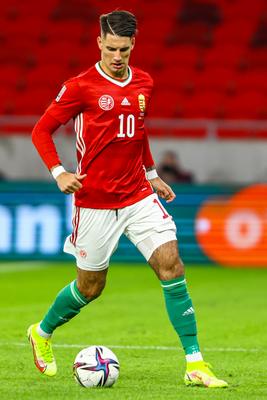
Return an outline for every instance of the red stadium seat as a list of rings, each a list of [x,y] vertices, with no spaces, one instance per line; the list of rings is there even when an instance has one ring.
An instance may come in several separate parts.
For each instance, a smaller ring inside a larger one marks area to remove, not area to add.
[[[170,20],[177,15],[179,10],[181,9],[182,3],[183,2],[175,0],[173,1],[169,0],[169,4],[163,5],[162,0],[145,0],[147,1],[143,2],[136,1],[136,8],[135,12],[138,14],[139,10],[143,15],[147,16],[151,19],[159,19],[160,16],[163,20]]]
[[[49,43],[54,42],[61,41],[68,41],[75,42],[79,43],[83,34],[85,29],[80,21],[77,21],[68,21],[56,22],[52,21],[46,24],[46,25],[42,30],[42,34],[47,36]]]
[[[27,85],[29,90],[36,88],[36,87],[43,88],[47,86],[47,79],[49,76],[50,82],[50,86],[53,86],[57,90],[64,81],[70,77],[68,69],[64,69],[60,64],[55,64],[47,63],[49,64],[44,64],[32,70],[30,70],[26,76]]]
[[[218,117],[221,110],[222,101],[223,97],[218,91],[214,90],[210,91],[202,91],[189,98],[184,97],[184,118],[202,118],[207,119],[205,118],[212,119]]]
[[[251,90],[246,92],[238,94],[236,96],[226,99],[225,100],[225,117],[231,119],[256,119],[261,118],[262,114],[266,108],[266,98],[263,94],[255,90]]]
[[[213,40],[213,30],[211,26],[205,23],[201,22],[192,23],[186,24],[175,25],[173,30],[169,35],[167,43],[171,44],[171,45],[176,43],[179,45],[187,45],[203,47],[208,47],[212,44]]]
[[[27,92],[20,96],[16,95],[13,99],[16,114],[32,114],[41,115],[45,110],[50,103],[56,96],[58,91],[54,90],[54,88],[51,89],[47,87],[42,89],[38,88],[28,90]]]
[[[229,68],[223,67],[216,66],[207,68],[195,75],[195,83],[196,89],[201,91],[204,90],[217,90],[223,92],[227,92],[235,87],[235,74],[233,70]]]
[[[237,17],[241,19],[248,19],[257,18],[260,14],[262,12],[265,0],[260,0],[254,1],[252,6],[251,0],[234,1],[216,0],[220,5],[222,9],[223,13],[225,19],[229,20],[230,19],[234,21]]]
[[[244,44],[248,43],[251,36],[255,27],[253,21],[251,18],[247,19],[241,19],[235,18],[234,20],[223,24],[214,31],[214,38],[216,43],[220,44],[224,43],[235,44]]]
[[[14,109],[13,103],[12,99],[14,99],[15,95],[12,96],[13,91],[11,91],[10,87],[6,86],[0,85],[0,114],[8,114],[13,113]]]
[[[58,41],[48,46],[41,48],[36,55],[38,65],[50,64],[61,65],[62,68],[67,68],[73,66],[83,70],[88,67],[93,63],[95,63],[100,57],[100,52],[98,48],[96,43],[90,46],[78,46],[75,42],[70,42],[63,40],[65,41]]]
[[[22,40],[23,36],[27,36],[33,38],[38,36],[41,26],[44,25],[44,21],[40,18],[33,18],[28,16],[23,18],[20,17],[14,20],[7,19],[1,21],[1,30],[9,37],[13,35],[19,35]]]
[[[19,66],[12,64],[7,64],[0,67],[0,84],[1,88],[3,86],[9,88],[9,90],[11,90],[15,89],[20,80],[24,79],[25,75]]]
[[[165,60],[166,64],[170,65],[174,65],[178,67],[194,67],[199,59],[201,53],[199,49],[195,46],[189,45],[179,45],[171,47],[166,47],[163,51],[161,56]]]
[[[244,55],[244,59],[245,59],[247,63],[249,68],[254,69],[256,69],[267,70],[267,53],[266,48],[265,48],[256,49],[245,52],[247,53]]]
[[[237,67],[241,56],[242,55],[244,46],[236,44],[228,43],[223,44],[219,44],[208,50],[203,55],[203,59],[204,63],[207,68],[218,67],[225,67],[233,69]]]
[[[174,94],[171,89],[164,89],[160,90],[157,90],[154,95],[150,105],[149,112],[149,116],[152,117],[158,116],[156,117],[162,118],[167,117],[165,118],[181,117],[183,113],[182,96],[177,92]]]
[[[170,18],[164,18],[159,14],[154,17],[155,18],[150,18],[146,17],[142,22],[142,25],[138,34],[137,39],[138,40],[147,42],[148,41],[159,41],[161,42],[165,40],[166,35],[168,35],[172,28],[174,16]]]
[[[62,65],[66,66],[70,57],[70,56],[75,50],[77,46],[74,44],[65,40],[61,42],[58,41],[39,49],[39,50],[37,54],[38,65],[42,65],[46,63],[58,63]]]
[[[155,69],[155,67],[159,62],[159,65],[162,61],[162,57],[163,47],[161,47],[156,43],[151,42],[151,43],[146,46],[144,46],[142,42],[140,42],[133,51],[131,55],[130,64],[137,67],[145,69],[149,68],[148,72]]]
[[[264,70],[260,71],[256,70],[249,70],[242,73],[236,74],[235,80],[238,92],[243,93],[241,92],[252,90],[256,90],[263,93],[267,94],[267,72]]]
[[[158,72],[154,71],[153,76],[154,80],[155,88],[159,90],[161,89],[167,89],[176,90],[183,94],[184,92],[189,94],[194,91],[195,83],[195,77],[197,72],[192,68],[188,68],[173,64],[161,70]]]

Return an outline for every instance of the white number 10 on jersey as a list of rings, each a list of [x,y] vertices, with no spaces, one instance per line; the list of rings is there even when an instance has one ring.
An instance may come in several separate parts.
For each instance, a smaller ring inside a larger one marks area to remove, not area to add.
[[[127,136],[128,137],[130,138],[134,136],[135,132],[135,119],[134,115],[130,114],[126,118],[124,114],[120,114],[119,116],[120,124],[120,130],[116,137],[118,137],[122,138]],[[126,127],[126,131],[125,133],[125,129]]]

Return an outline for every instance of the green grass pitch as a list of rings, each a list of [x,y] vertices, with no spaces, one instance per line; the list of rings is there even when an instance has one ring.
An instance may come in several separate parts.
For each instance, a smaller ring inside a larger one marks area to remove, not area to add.
[[[47,263],[21,263],[0,263],[0,302],[1,306],[0,375],[1,384],[0,398],[4,400],[43,400],[52,399],[76,400],[88,399],[137,400],[141,399],[166,400],[178,399],[182,400],[267,399],[266,357],[267,353],[267,329],[266,294],[267,270],[248,270],[193,266],[187,267],[187,279],[197,316],[200,342],[205,359],[213,365],[217,375],[229,382],[230,387],[225,389],[186,388],[182,380],[185,366],[184,357],[179,343],[166,315],[162,293],[158,281],[146,265],[134,265],[112,264],[108,276],[107,286],[101,297],[91,304],[69,323],[58,329],[53,336],[54,350],[58,365],[58,375],[53,378],[48,378],[40,374],[33,365],[31,350],[26,339],[26,330],[28,325],[40,319],[58,291],[66,284],[75,277],[75,270],[71,264]],[[77,353],[83,348],[93,344],[101,344],[111,347],[120,360],[121,368],[119,380],[113,388],[89,389],[78,387],[72,376],[72,363]]]

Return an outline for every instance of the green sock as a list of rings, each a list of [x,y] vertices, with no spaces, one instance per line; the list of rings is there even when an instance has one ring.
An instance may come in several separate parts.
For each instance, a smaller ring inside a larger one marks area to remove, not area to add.
[[[185,277],[183,276],[167,281],[161,281],[161,285],[163,288],[166,306],[170,320],[181,341],[185,354],[192,354],[200,351],[198,342],[195,315],[191,300],[187,290]]]
[[[40,327],[45,333],[51,334],[58,326],[62,325],[67,322],[79,313],[81,308],[88,304],[90,301],[83,296],[78,289],[76,280],[75,280],[62,289],[58,294],[54,302],[48,311],[41,323]]]

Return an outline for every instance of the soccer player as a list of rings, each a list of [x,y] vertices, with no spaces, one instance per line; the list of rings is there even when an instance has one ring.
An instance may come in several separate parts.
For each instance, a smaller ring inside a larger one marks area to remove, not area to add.
[[[62,289],[40,323],[32,324],[28,330],[28,337],[33,349],[34,359],[37,368],[47,376],[53,376],[58,372],[51,345],[51,336],[55,329],[77,315],[81,309],[100,295],[105,285],[110,257],[116,249],[121,235],[125,234],[143,255],[155,272],[162,286],[169,318],[180,339],[185,352],[186,362],[185,384],[211,387],[227,387],[227,382],[216,378],[202,358],[197,338],[195,312],[187,289],[183,263],[179,257],[176,235],[176,227],[171,217],[160,202],[158,196],[170,203],[175,197],[173,191],[157,174],[149,147],[148,138],[144,126],[144,120],[150,100],[153,84],[151,77],[140,69],[129,66],[130,54],[134,47],[137,23],[134,15],[126,11],[114,11],[100,17],[101,36],[96,39],[101,53],[101,60],[86,71],[64,83],[58,95],[33,129],[32,139],[40,155],[63,193],[74,194],[73,221],[73,233],[65,240],[64,251],[73,254],[76,259],[78,278]],[[52,135],[60,125],[68,122],[73,117],[74,127],[77,137],[76,143],[78,167],[76,173],[66,171],[62,165],[53,142]]]

